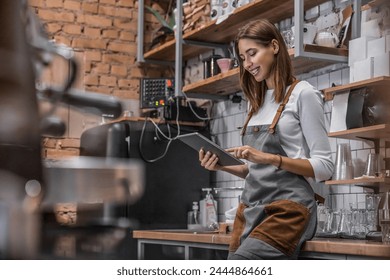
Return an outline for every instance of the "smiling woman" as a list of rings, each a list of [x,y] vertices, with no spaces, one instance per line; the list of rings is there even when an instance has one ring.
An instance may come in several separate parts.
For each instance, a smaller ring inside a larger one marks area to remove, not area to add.
[[[209,170],[221,170],[245,179],[245,185],[237,211],[229,251],[229,259],[297,259],[302,244],[314,236],[316,224],[316,204],[311,184],[316,180],[321,181],[330,178],[333,172],[333,163],[324,120],[323,100],[319,91],[306,82],[297,80],[292,73],[291,63],[284,40],[275,26],[267,20],[256,20],[249,23],[240,29],[235,41],[235,49],[240,65],[240,84],[244,94],[249,102],[248,115],[242,131],[242,146],[226,149],[236,157],[247,161],[247,165],[233,166],[219,166],[217,155],[200,151],[199,158],[202,166]]]
[[[292,74],[292,67],[290,58],[285,44],[283,38],[278,30],[273,24],[266,20],[252,22],[243,27],[239,32],[236,38],[235,47],[240,64],[240,78],[241,86],[252,106],[252,111],[257,111],[261,106],[263,102],[262,98],[266,89],[275,88],[275,102],[281,102],[286,90],[287,86],[291,84],[295,79]],[[253,71],[259,70],[259,75],[253,75]],[[260,81],[266,80],[266,84]]]

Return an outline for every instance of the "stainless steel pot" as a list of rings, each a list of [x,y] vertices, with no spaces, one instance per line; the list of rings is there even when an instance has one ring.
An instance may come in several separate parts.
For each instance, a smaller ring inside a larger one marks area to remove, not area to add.
[[[202,60],[204,67],[204,79],[209,78],[216,75],[220,73],[220,70],[217,64],[217,59],[222,58],[222,56],[218,55],[211,55],[211,56],[203,60]]]

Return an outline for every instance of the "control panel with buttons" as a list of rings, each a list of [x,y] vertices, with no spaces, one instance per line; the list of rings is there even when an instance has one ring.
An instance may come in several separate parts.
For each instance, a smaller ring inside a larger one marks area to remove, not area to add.
[[[174,98],[174,79],[170,78],[142,78],[140,82],[141,83],[140,88],[140,102],[141,108],[155,108],[162,107],[169,104],[167,103]]]

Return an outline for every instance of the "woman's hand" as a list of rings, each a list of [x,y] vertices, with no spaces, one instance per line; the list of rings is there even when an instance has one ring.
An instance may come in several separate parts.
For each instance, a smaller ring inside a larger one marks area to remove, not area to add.
[[[218,158],[216,155],[209,152],[205,153],[205,152],[202,148],[199,152],[199,159],[201,166],[210,171],[216,171],[221,170],[221,166],[218,163]]]
[[[222,166],[218,164],[218,157],[210,152],[205,152],[202,148],[199,152],[199,159],[201,166],[210,171],[224,171],[244,179],[247,176],[248,172],[248,168],[246,164],[242,165],[226,166]]]
[[[270,153],[265,153],[254,148],[246,145],[246,146],[235,147],[227,149],[226,151],[233,154],[236,158],[243,159],[247,160],[254,163],[265,164],[270,164],[273,162],[275,155],[269,154]]]
[[[227,149],[226,151],[233,154],[236,158],[244,159],[254,163],[263,164],[270,164],[290,172],[307,177],[315,177],[314,171],[308,159],[295,159],[275,154],[265,153],[252,147],[248,146],[242,146],[240,147],[235,147]]]

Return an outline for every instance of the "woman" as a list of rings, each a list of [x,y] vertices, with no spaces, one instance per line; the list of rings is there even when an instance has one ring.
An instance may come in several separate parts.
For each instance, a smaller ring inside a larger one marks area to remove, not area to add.
[[[257,20],[249,23],[240,29],[235,41],[235,49],[240,65],[240,81],[244,94],[249,102],[248,116],[242,131],[243,146],[226,149],[238,158],[248,160],[246,165],[221,167],[217,163],[219,158],[202,150],[198,153],[201,165],[211,171],[222,170],[246,179],[245,185],[235,219],[228,259],[296,259],[303,242],[312,238],[316,227],[316,203],[311,185],[315,181],[323,181],[330,178],[333,172],[333,163],[324,120],[323,98],[319,92],[306,82],[300,82],[293,76],[291,62],[282,36],[272,23],[266,20]]]

